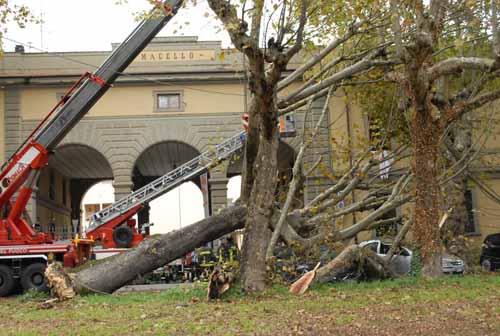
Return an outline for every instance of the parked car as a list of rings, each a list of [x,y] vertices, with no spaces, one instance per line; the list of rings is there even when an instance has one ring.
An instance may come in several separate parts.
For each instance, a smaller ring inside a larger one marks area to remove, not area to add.
[[[463,274],[465,269],[465,266],[464,261],[459,258],[449,254],[444,254],[442,258],[442,269],[443,273],[448,274]]]
[[[397,253],[396,252],[391,262],[391,267],[396,274],[403,275],[409,273],[413,252],[409,249],[405,247],[401,247]],[[464,271],[464,264],[463,260],[448,254],[442,256],[442,272],[448,274],[462,274]],[[386,256],[391,246],[391,243],[383,242],[380,240],[370,240],[359,243],[360,247],[368,248],[382,257]]]
[[[485,239],[483,243],[480,261],[482,268],[487,271],[493,271],[500,268],[500,233],[488,235]]]
[[[412,251],[405,247],[401,247],[397,253],[396,252],[391,262],[392,271],[399,275],[403,275],[409,273],[410,269],[412,255],[413,255]],[[379,240],[369,240],[369,241],[360,242],[359,246],[365,248],[369,249],[377,254],[382,257],[386,256],[392,244],[383,242]]]

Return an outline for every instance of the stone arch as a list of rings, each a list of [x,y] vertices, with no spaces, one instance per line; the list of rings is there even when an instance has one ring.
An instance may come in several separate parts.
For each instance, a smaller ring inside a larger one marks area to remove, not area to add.
[[[109,161],[103,153],[97,149],[86,144],[76,143],[66,143],[56,148],[49,160],[49,167],[56,169],[65,176],[72,179],[113,179],[113,170]]]
[[[178,141],[193,147],[200,152],[232,135],[240,129],[239,115],[200,116],[181,116],[161,114],[156,114],[150,118],[142,116],[101,117],[97,118],[91,117],[82,119],[65,137],[64,143],[71,143],[75,142],[87,144],[99,150],[108,160],[113,170],[115,192],[117,200],[131,192],[133,184],[132,180],[135,164],[142,153],[152,146],[161,142]]]
[[[66,136],[61,146],[74,143],[84,144],[98,150],[108,161],[112,169],[113,181],[117,198],[129,193],[131,189],[131,174],[135,159],[142,149],[141,132],[136,131],[141,129],[136,125],[131,125],[129,121],[115,118],[94,119],[90,118],[81,120]]]
[[[164,140],[155,143],[149,146],[142,151],[135,161],[131,178],[133,185],[133,189],[136,190],[194,158],[201,153],[196,148],[184,142],[175,140]],[[150,221],[149,215],[150,205],[145,205],[143,209],[138,213],[140,225]],[[199,178],[195,177],[192,181],[200,188]]]
[[[228,189],[228,199],[229,199],[234,202],[235,201],[240,197],[241,184],[241,180],[242,176],[239,174],[228,177],[228,185],[227,183]]]
[[[200,155],[200,151],[193,146],[181,141],[173,140],[163,140],[149,146],[141,152],[135,161],[133,169],[133,174],[139,174],[145,177],[151,177],[153,178],[161,176],[199,155]]]
[[[50,156],[48,165],[49,169],[55,170],[69,180],[69,187],[71,215],[71,220],[81,220],[81,215],[80,211],[82,198],[91,186],[103,180],[113,180],[114,174],[111,164],[105,155],[99,150],[89,145],[76,142],[66,142],[55,149],[53,154]]]
[[[198,155],[206,148],[206,141],[203,132],[201,132],[198,126],[193,125],[193,121],[185,118],[180,119],[176,118],[171,118],[165,119],[165,116],[161,116],[161,119],[156,122],[149,121],[145,121],[144,125],[140,125],[140,134],[136,135],[133,157],[130,163],[130,169],[129,176],[132,177],[137,164],[148,152],[153,153],[158,150],[162,150],[162,147],[167,147],[174,144],[185,145]],[[159,176],[164,174],[168,171],[163,171]]]

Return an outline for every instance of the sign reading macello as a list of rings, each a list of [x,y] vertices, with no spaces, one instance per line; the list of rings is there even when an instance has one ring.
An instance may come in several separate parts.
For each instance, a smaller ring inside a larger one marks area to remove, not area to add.
[[[171,62],[194,61],[215,61],[215,50],[179,50],[175,51],[171,50],[165,50],[163,51],[145,51],[139,54],[139,55],[135,60],[135,62]]]

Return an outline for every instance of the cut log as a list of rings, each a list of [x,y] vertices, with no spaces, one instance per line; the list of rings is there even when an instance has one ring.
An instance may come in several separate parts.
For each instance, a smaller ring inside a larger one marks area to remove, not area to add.
[[[72,281],[70,277],[64,271],[61,266],[57,263],[52,263],[45,269],[45,277],[46,277],[53,296],[55,296],[58,300],[63,301],[71,299],[75,296],[75,292],[71,285],[72,285]]]
[[[228,291],[235,280],[236,276],[237,270],[231,268],[227,269],[222,269],[222,267],[217,267],[212,273],[209,278],[209,282],[207,290],[207,299],[210,300],[220,299],[221,295]]]
[[[85,269],[75,274],[72,279],[74,288],[77,293],[93,292],[102,293],[111,293],[130,282],[139,275],[144,275],[181,257],[206,243],[214,240],[230,232],[243,228],[247,212],[246,207],[239,205],[233,205],[210,217],[178,230],[156,237],[152,237],[143,241],[140,245],[128,251],[124,252],[109,260],[94,266]]]

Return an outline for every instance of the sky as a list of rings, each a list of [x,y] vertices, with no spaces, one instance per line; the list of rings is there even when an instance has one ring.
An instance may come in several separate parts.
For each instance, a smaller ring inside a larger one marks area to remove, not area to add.
[[[11,22],[7,27],[6,39],[4,43],[4,51],[13,51],[16,43],[8,40],[10,39],[32,45],[32,49],[25,50],[36,52],[41,51],[98,51],[111,50],[111,43],[122,42],[138,24],[134,17],[134,13],[152,7],[146,0],[128,0],[128,4],[116,5],[116,0],[10,0],[14,4],[27,4],[36,16],[43,18],[43,25],[31,24],[26,28],[21,29]],[[229,46],[229,38],[213,18],[212,13],[205,1],[199,1],[195,7],[182,8],[169,24],[160,32],[158,36],[170,36],[174,35],[198,36],[200,40],[222,40],[224,48]]]

